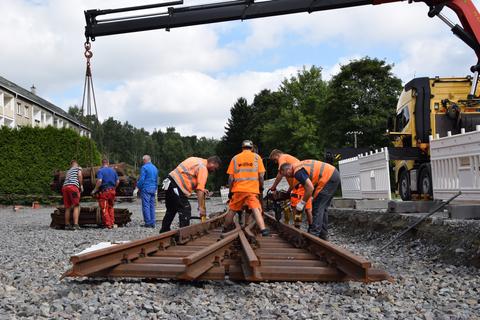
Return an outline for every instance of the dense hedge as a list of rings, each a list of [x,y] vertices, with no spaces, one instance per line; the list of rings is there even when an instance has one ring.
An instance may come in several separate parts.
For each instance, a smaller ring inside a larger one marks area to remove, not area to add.
[[[13,129],[2,127],[0,131],[0,196],[16,194],[21,195],[51,195],[50,186],[54,171],[58,169],[64,170],[68,168],[72,159],[77,159],[82,167],[91,164],[98,165],[100,161],[100,155],[94,142],[88,138],[82,137],[71,129],[57,129],[52,127],[42,128],[23,127],[18,129]]]

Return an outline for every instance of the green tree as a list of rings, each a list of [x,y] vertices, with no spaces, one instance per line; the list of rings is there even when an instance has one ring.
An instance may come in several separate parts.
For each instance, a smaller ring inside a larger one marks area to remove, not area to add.
[[[318,67],[313,66],[309,69],[303,68],[297,75],[283,81],[279,88],[275,103],[279,103],[276,109],[276,114],[271,121],[264,123],[262,131],[262,141],[266,147],[282,149],[285,152],[293,154],[302,159],[313,158],[318,158],[322,155],[324,143],[320,138],[319,131],[321,121],[320,116],[320,110],[324,105],[326,100],[328,89],[327,83],[322,78],[322,70]]]
[[[226,183],[227,178],[225,173],[232,157],[241,151],[241,144],[243,140],[252,139],[251,133],[252,123],[254,117],[252,108],[248,104],[247,100],[241,96],[236,102],[230,110],[230,116],[225,127],[225,133],[218,144],[216,150],[222,161],[222,165],[215,179],[215,185],[218,187]]]
[[[328,101],[321,114],[322,122],[321,129],[321,135],[326,142],[326,147],[336,147],[353,146],[353,136],[346,134],[352,131],[360,131],[364,133],[358,136],[358,147],[385,147],[389,142],[385,134],[387,118],[394,113],[398,97],[402,89],[401,80],[394,76],[392,72],[392,67],[383,60],[366,58],[351,61],[348,65],[341,66],[340,72],[332,78],[329,84],[329,94]]]

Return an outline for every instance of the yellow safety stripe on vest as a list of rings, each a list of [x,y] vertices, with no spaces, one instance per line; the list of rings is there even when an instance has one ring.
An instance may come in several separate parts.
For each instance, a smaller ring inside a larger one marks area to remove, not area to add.
[[[193,178],[191,174],[189,173],[189,169],[194,169],[192,168],[197,167],[195,171],[195,174],[198,174],[199,169],[202,167],[204,167],[203,163],[200,161],[198,163],[187,169],[183,164],[179,164],[179,166],[187,176],[189,180],[191,187],[190,189],[193,190],[195,189]],[[181,181],[185,189],[188,189],[186,184],[180,171],[176,167],[175,171],[180,178]]]
[[[234,167],[234,173],[247,172],[258,172],[258,157],[259,156],[255,155],[254,164],[253,163],[253,168],[249,169],[243,168],[238,168],[237,164],[236,155],[233,159]]]
[[[309,177],[309,178],[312,182],[313,184],[313,177],[314,167],[314,163],[313,161],[309,161],[309,163],[304,163],[303,166],[306,167],[310,168]]]
[[[187,190],[188,190],[187,184],[186,183],[181,172],[176,167],[175,172],[178,176],[180,179],[182,184],[186,191]],[[188,177],[190,181],[190,185],[192,186],[192,191],[193,189],[193,183],[192,179],[190,175],[188,175]],[[181,164],[179,165],[184,172],[187,172],[186,168]]]
[[[325,162],[322,162],[322,163],[319,174],[319,182],[321,178],[322,178],[324,169],[325,167]]]
[[[258,179],[258,177],[248,177],[244,178],[234,178],[234,181],[257,181]]]

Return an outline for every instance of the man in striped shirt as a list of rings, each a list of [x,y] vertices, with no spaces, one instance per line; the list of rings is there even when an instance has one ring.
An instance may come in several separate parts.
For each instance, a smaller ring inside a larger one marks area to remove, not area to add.
[[[81,190],[83,190],[83,181],[82,170],[79,166],[77,160],[71,160],[71,168],[67,171],[64,183],[62,188],[62,192],[65,209],[65,230],[79,230],[80,228],[78,223],[79,219],[79,212],[80,198]],[[70,216],[71,218],[71,212],[73,206],[73,228],[72,226]]]

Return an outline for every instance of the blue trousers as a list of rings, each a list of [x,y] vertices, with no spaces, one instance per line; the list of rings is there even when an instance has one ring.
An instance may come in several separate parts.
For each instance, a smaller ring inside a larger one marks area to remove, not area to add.
[[[327,210],[336,191],[340,182],[340,177],[339,173],[336,168],[332,176],[324,187],[320,192],[317,197],[313,199],[313,222],[309,232],[317,237],[321,235],[328,235],[328,215]]]
[[[142,211],[145,223],[145,225],[154,226],[156,221],[155,214],[155,197],[156,189],[147,189],[145,190],[141,190],[142,207]]]

